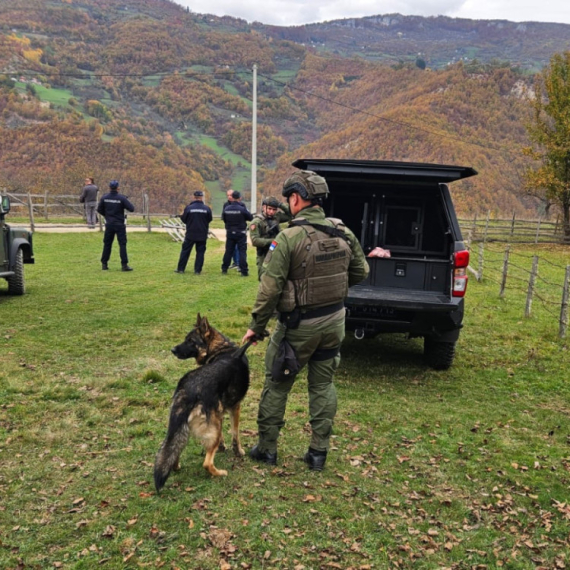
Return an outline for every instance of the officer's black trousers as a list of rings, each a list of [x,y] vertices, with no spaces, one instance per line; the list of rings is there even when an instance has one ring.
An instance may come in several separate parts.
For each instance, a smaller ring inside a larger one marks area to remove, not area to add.
[[[122,266],[128,264],[127,246],[126,248],[127,241],[126,226],[122,224],[116,225],[110,225],[106,224],[104,235],[104,246],[101,261],[104,264],[108,263],[110,256],[115,235],[119,245],[120,257]]]
[[[188,261],[194,245],[196,245],[196,254],[194,268],[194,273],[201,273],[204,262],[204,256],[206,249],[206,241],[195,241],[186,237],[183,243],[178,263],[177,271],[185,271]]]
[[[239,265],[242,275],[248,275],[247,252],[247,237],[245,232],[237,232],[227,231],[226,246],[222,264],[222,271],[227,271],[232,260],[232,257],[236,247],[237,246],[239,253]]]

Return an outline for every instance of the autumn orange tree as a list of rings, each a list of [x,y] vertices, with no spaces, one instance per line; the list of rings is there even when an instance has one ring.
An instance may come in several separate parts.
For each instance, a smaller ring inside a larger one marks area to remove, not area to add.
[[[526,148],[526,153],[539,162],[535,168],[531,167],[526,171],[526,186],[529,192],[542,198],[549,204],[554,204],[560,208],[563,218],[564,236],[570,238],[570,52],[553,55],[548,66],[537,76],[535,86],[535,98],[531,100],[533,116],[527,127],[529,136],[534,146]]]

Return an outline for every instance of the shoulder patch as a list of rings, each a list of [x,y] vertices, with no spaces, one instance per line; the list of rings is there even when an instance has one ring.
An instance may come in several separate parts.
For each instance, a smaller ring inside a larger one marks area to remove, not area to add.
[[[254,224],[251,224],[250,226],[250,230],[253,231],[255,230],[256,226],[255,222]]]
[[[271,244],[269,248],[269,251],[272,251],[277,247],[278,243],[278,242],[274,240]]]

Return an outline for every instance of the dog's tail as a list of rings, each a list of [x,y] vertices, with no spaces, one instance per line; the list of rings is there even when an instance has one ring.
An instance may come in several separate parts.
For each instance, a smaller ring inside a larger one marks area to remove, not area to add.
[[[257,335],[251,338],[243,345],[234,352],[233,356],[237,358],[241,358],[245,353],[250,346],[254,343],[265,339],[270,334],[266,329],[261,335]]]
[[[188,417],[189,413],[187,407],[183,406],[176,406],[174,402],[171,411],[168,432],[166,437],[157,453],[154,468],[154,481],[157,492],[161,490],[173,469],[177,468],[180,456],[187,443],[189,435]]]

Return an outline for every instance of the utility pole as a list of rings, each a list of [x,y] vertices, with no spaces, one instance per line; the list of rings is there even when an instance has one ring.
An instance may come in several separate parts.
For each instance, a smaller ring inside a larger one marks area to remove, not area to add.
[[[251,172],[251,201],[250,208],[252,213],[257,212],[257,182],[256,178],[257,172],[257,65],[253,64],[253,97],[252,120],[252,149]]]

